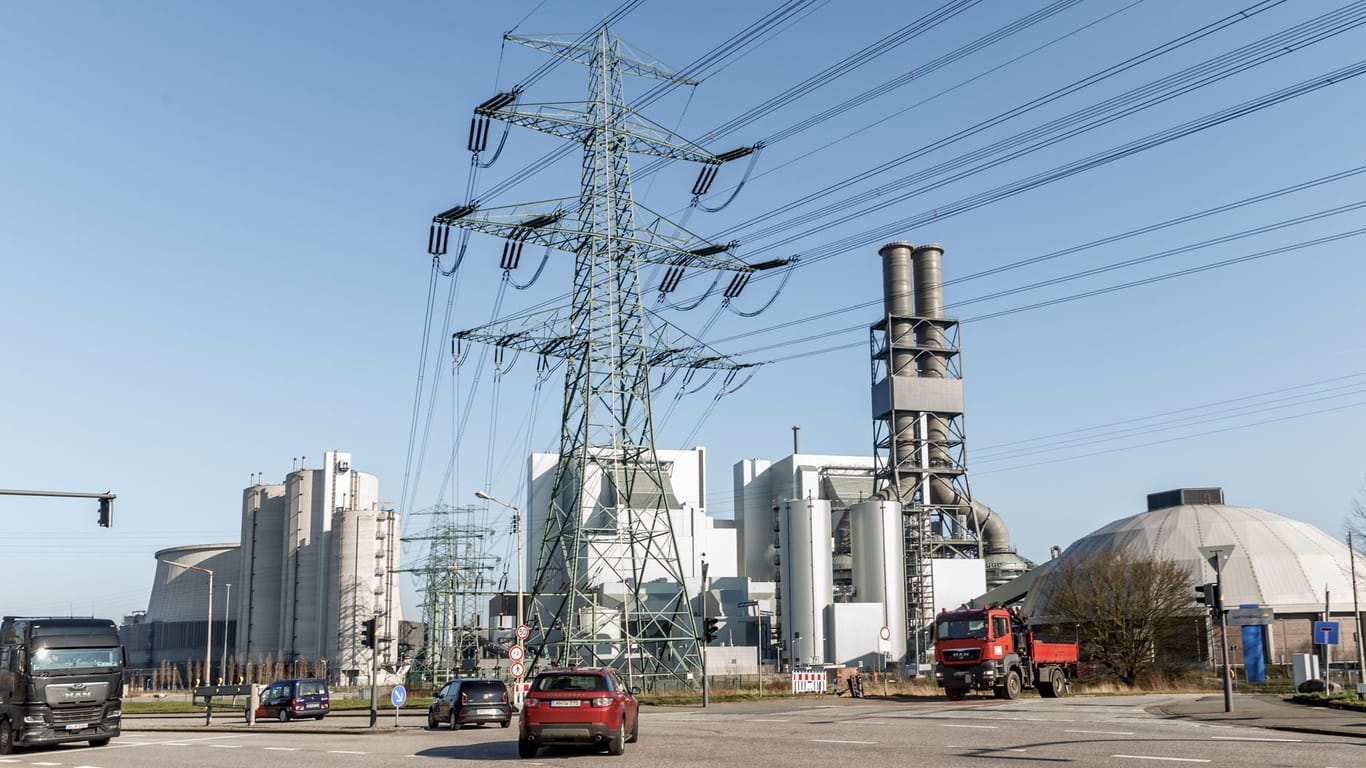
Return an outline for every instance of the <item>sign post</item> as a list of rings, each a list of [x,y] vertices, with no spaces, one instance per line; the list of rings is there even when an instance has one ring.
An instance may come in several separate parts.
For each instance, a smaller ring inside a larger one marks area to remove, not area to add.
[[[395,709],[395,728],[399,728],[399,721],[400,711],[406,701],[407,697],[406,688],[400,684],[394,686],[391,692],[391,702]]]
[[[1232,684],[1227,633],[1227,618],[1222,606],[1223,598],[1222,571],[1235,548],[1233,544],[1200,546],[1199,550],[1216,572],[1216,589],[1218,598],[1214,607],[1218,615],[1223,663],[1223,679],[1225,712],[1232,713]]]

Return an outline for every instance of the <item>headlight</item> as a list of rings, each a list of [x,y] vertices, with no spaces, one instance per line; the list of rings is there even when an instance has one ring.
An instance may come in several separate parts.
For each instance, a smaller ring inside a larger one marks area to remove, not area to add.
[[[113,719],[121,719],[121,710],[115,709],[108,714],[108,718]]]
[[[25,714],[24,720],[26,724],[44,724],[45,720],[41,714],[35,715]]]

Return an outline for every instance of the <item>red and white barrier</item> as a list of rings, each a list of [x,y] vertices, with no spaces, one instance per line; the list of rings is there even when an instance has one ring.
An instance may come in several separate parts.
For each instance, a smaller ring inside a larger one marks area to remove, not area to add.
[[[791,689],[792,693],[825,693],[827,689],[827,674],[822,668],[818,670],[795,670],[792,674],[792,684]]]

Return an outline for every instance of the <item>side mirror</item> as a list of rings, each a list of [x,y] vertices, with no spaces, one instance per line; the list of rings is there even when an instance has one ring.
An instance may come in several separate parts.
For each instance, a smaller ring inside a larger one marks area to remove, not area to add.
[[[630,693],[634,696],[641,694],[641,689],[637,686],[632,686],[630,689]]]

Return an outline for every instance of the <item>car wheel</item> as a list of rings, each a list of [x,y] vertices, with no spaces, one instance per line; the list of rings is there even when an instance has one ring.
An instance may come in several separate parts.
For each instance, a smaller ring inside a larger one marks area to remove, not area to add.
[[[287,723],[290,719],[290,712],[286,709],[282,708],[277,711],[277,720],[282,723]]]
[[[511,720],[509,718],[508,720],[502,721],[500,724],[502,728],[506,728],[510,727]]]
[[[110,737],[102,737],[104,738],[90,739],[88,742],[91,747],[102,747],[108,745],[110,742]]]
[[[6,755],[11,754],[15,751],[14,734],[7,719],[0,719],[0,755]]]
[[[609,740],[607,744],[607,751],[609,755],[618,756],[624,754],[626,727],[624,716],[619,727]]]
[[[458,715],[456,711],[452,711],[449,717],[449,726],[452,731],[458,730],[460,726],[458,722]]]
[[[518,739],[518,753],[521,758],[525,759],[534,758],[538,750],[538,746],[532,741],[525,739]]]
[[[635,723],[634,721],[629,737],[625,740],[629,743],[634,743],[638,741],[639,736],[638,732],[639,728],[639,716],[637,712]]]

